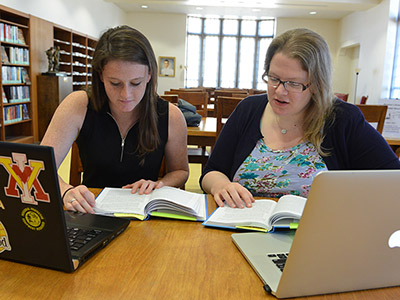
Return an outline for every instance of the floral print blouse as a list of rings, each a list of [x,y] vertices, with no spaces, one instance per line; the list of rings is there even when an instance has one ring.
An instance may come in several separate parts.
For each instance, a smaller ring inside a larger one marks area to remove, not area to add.
[[[312,143],[308,142],[304,142],[286,150],[273,150],[264,144],[263,139],[260,139],[251,153],[244,161],[236,172],[233,181],[238,183],[245,187],[255,196],[271,198],[278,198],[286,194],[292,194],[307,197],[314,177],[321,171],[328,170],[322,158]]]

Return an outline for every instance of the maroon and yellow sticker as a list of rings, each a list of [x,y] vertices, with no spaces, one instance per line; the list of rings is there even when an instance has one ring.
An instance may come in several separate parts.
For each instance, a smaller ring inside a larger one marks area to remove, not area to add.
[[[37,231],[39,231],[43,229],[45,225],[45,221],[43,216],[37,209],[30,207],[26,207],[28,208],[23,209],[21,213],[21,216],[23,221],[26,226],[32,230]]]

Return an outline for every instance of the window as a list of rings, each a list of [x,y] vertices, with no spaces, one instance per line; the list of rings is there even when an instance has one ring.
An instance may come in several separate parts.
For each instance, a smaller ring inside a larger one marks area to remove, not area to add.
[[[396,37],[395,50],[393,68],[391,84],[390,89],[390,93],[389,98],[392,99],[400,99],[400,8],[399,10],[397,20],[397,30]]]
[[[261,78],[263,71],[265,55],[268,47],[274,36],[275,19],[257,20],[227,19],[219,18],[205,18],[189,16],[187,22],[187,47],[186,60],[187,70],[185,80],[185,87],[194,87],[201,86],[231,88],[247,88],[266,89],[266,85]]]

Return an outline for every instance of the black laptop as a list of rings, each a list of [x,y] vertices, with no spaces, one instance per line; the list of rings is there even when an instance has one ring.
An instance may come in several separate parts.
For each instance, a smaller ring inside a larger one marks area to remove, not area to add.
[[[64,211],[61,198],[53,148],[41,145],[0,142],[0,258],[33,265],[70,272],[74,271],[88,259],[126,229],[129,223],[126,219]]]

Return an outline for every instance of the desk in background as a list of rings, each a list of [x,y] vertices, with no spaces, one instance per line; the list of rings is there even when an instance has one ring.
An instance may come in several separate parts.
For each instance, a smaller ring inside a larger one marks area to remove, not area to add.
[[[80,268],[71,274],[0,260],[1,298],[10,300],[19,299],[86,299],[205,299],[277,299],[264,292],[262,282],[231,241],[232,231],[204,227],[200,222],[195,222],[153,218],[147,221],[132,221],[125,232],[94,256]],[[296,298],[317,300],[322,299],[400,299],[400,287],[389,288],[312,297],[313,298]],[[217,207],[209,195],[208,200],[209,213]]]
[[[391,147],[397,156],[400,158],[400,139],[398,138],[385,138],[387,142]]]
[[[217,130],[216,119],[215,117],[203,117],[198,127],[188,127],[188,145],[209,146],[213,147],[216,141]]]

